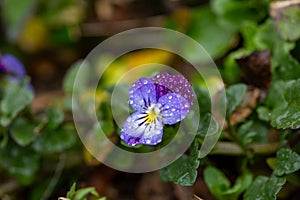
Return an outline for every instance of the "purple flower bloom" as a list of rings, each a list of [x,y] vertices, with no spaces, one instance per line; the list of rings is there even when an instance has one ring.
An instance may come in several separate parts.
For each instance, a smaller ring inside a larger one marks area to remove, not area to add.
[[[8,80],[11,82],[18,82],[25,78],[26,74],[26,71],[23,65],[17,58],[12,55],[8,54],[4,54],[2,57],[0,53],[0,74],[1,72],[4,74],[8,75]],[[29,83],[25,86],[31,91],[33,91],[33,88],[31,84]]]
[[[133,146],[140,144],[155,145],[161,142],[163,133],[163,124],[174,124],[184,119],[187,115],[191,106],[193,105],[194,95],[190,83],[182,75],[176,75],[172,76],[167,73],[162,74],[159,74],[151,78],[140,78],[134,83],[129,91],[129,103],[136,112],[131,115],[127,118],[121,131],[121,137],[128,145]]]
[[[14,77],[15,78],[20,80],[26,76],[26,72],[24,67],[22,63],[15,57],[9,54],[7,54],[0,57],[0,69],[1,71]]]

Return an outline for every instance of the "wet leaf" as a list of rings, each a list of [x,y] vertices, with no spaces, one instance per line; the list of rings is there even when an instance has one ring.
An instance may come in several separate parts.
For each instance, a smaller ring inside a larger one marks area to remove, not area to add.
[[[296,129],[300,127],[300,96],[299,92],[300,88],[300,79],[292,81],[286,83],[284,98],[287,103],[287,105],[284,104],[274,109],[271,113],[271,125],[277,128],[287,129],[286,128]]]
[[[280,176],[289,174],[294,172],[300,169],[300,157],[295,151],[294,153],[291,149],[285,148],[283,148],[279,150],[276,155],[276,166],[274,172],[275,175]]]
[[[250,186],[249,188],[244,195],[244,199],[247,200],[259,199],[276,200],[276,196],[279,191],[280,191],[281,187],[285,184],[286,180],[285,178],[273,176],[269,177],[262,176],[258,176]]]
[[[197,167],[198,169],[200,163],[199,158],[199,145],[196,141],[191,145],[190,150],[190,155],[183,155],[178,159],[165,168],[161,169],[159,173],[161,178],[163,182],[171,181],[175,183],[175,184],[179,184],[183,186],[189,186],[193,185],[196,179],[197,175]]]

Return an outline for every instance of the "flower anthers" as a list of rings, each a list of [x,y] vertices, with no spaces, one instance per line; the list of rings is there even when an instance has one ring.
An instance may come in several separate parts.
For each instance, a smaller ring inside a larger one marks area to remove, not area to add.
[[[162,141],[163,129],[164,124],[172,125],[184,119],[187,115],[194,100],[194,94],[191,86],[187,79],[181,75],[171,75],[167,73],[162,73],[150,78],[140,78],[133,84],[129,91],[129,99],[128,101],[131,107],[136,111],[127,118],[121,131],[121,139],[125,141],[130,146],[134,146],[139,144],[156,145]]]

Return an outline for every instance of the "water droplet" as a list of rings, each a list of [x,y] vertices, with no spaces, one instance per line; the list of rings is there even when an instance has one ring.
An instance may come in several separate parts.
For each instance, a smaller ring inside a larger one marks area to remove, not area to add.
[[[169,96],[168,99],[172,99],[173,97],[174,96]]]
[[[172,108],[171,111],[173,112],[177,109],[174,108]]]
[[[147,84],[149,82],[147,80],[143,80],[143,84]]]

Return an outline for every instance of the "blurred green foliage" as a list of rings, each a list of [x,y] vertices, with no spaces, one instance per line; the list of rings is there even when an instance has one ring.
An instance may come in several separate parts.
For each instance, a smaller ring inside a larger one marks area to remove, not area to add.
[[[185,186],[193,185],[200,173],[213,196],[218,200],[257,199],[273,200],[277,198],[288,199],[294,191],[299,190],[300,180],[299,132],[300,124],[300,46],[299,35],[300,7],[292,4],[286,7],[267,0],[211,0],[208,4],[187,8],[187,17],[179,17],[175,14],[166,15],[165,23],[166,27],[183,32],[201,44],[216,61],[226,85],[225,93],[215,95],[226,95],[227,116],[215,116],[211,109],[213,98],[209,97],[207,89],[199,84],[199,79],[192,83],[200,108],[201,115],[197,134],[187,153],[182,156],[159,172],[162,181],[168,181]],[[55,104],[39,113],[32,113],[30,104],[34,97],[34,93],[26,88],[27,78],[20,82],[7,84],[1,81],[0,90],[0,173],[4,185],[6,180],[16,180],[16,192],[9,191],[16,200],[24,188],[31,186],[30,199],[41,199],[51,183],[49,198],[60,181],[52,176],[61,170],[59,166],[64,155],[68,155],[62,168],[67,171],[74,167],[90,165],[94,159],[80,143],[71,117],[72,93],[79,97],[76,103],[87,111],[96,104],[98,118],[107,137],[121,148],[135,152],[148,152],[164,146],[173,138],[178,127],[165,127],[164,142],[156,147],[141,145],[131,148],[122,142],[118,136],[121,129],[114,123],[109,102],[113,86],[120,74],[137,64],[142,63],[153,57],[168,64],[173,57],[142,50],[142,54],[128,57],[115,62],[109,72],[104,76],[105,87],[99,87],[94,95],[83,86],[90,80],[86,79],[77,80],[77,87],[73,87],[76,76],[82,61],[75,62],[67,72],[62,85],[65,95],[59,99],[60,103]],[[55,49],[60,45],[71,47],[81,38],[78,32],[87,15],[90,2],[75,0],[54,1],[38,0],[4,0],[0,3],[6,38],[6,46],[17,44],[18,52],[34,53],[46,48]],[[257,98],[247,95],[254,86],[244,83],[241,78],[241,70],[235,60],[250,55],[253,51],[270,50],[271,80],[270,87],[266,89],[258,88],[259,94]],[[226,121],[221,137],[215,149],[206,157],[200,159],[199,150],[204,138],[210,130],[213,134],[219,130],[216,117],[224,117]],[[66,199],[89,199],[90,195],[95,199],[101,199],[94,188],[84,188],[77,190],[75,183],[66,195]],[[223,161],[237,154],[229,169],[233,175],[224,170],[226,163],[221,163],[213,156],[216,154],[223,157]],[[193,61],[206,62],[187,45],[185,52]],[[73,173],[66,182],[69,184],[81,178]],[[116,162],[124,161],[124,165],[130,165],[131,161],[116,157]],[[101,142],[101,136],[97,135],[97,128],[95,128],[95,138]],[[237,117],[234,124],[230,121],[233,116]],[[4,195],[0,189],[0,198]],[[254,105],[247,105],[254,101]],[[83,74],[89,72],[82,70]]]

